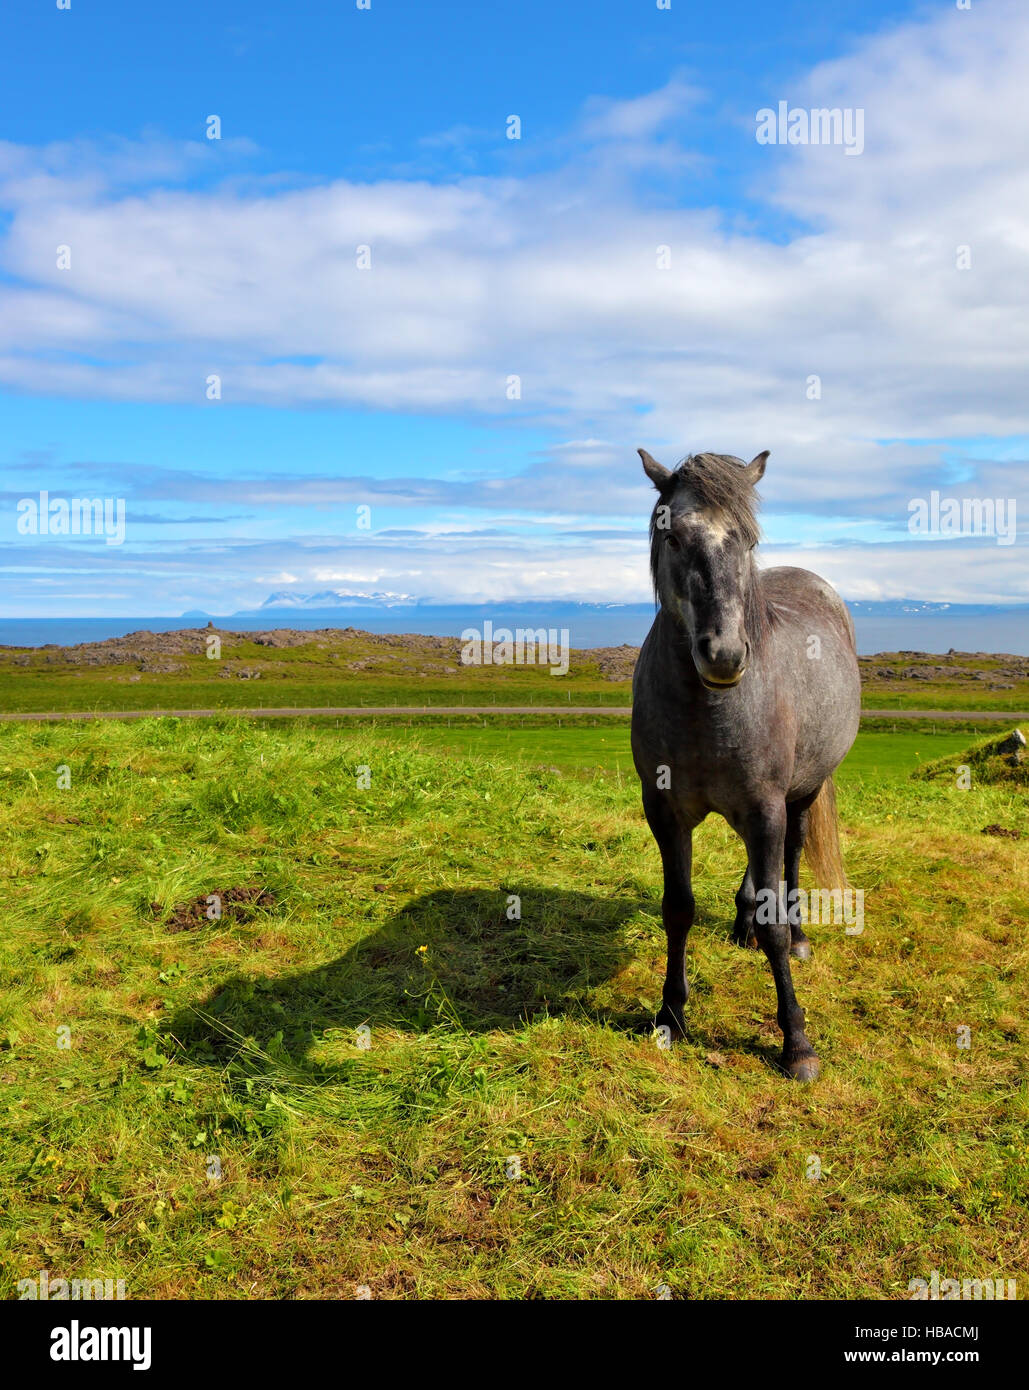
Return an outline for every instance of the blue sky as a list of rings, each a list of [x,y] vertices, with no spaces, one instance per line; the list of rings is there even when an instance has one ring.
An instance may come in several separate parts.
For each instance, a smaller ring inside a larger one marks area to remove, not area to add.
[[[810,564],[851,597],[1029,600],[1021,543],[911,539],[907,504],[935,489],[1026,502],[1026,145],[1020,66],[1029,20],[1014,0],[975,0],[974,5],[685,3],[446,4],[181,4],[168,8],[73,2],[68,12],[14,0],[2,18],[0,73],[5,97],[0,149],[0,559],[7,616],[228,612],[260,602],[271,589],[389,591],[442,600],[570,597],[634,601],[647,597],[644,527],[651,500],[633,451],[641,443],[668,464],[692,449],[772,454],[764,487],[767,561]],[[126,544],[19,533],[17,503],[40,492],[125,499]],[[840,105],[864,112],[864,148],[760,145],[755,113],[783,99],[793,108]]]

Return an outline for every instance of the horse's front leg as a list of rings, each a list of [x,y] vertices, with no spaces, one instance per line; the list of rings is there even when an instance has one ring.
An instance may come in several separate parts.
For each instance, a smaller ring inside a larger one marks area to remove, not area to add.
[[[814,1080],[820,1069],[816,1054],[804,1031],[804,1014],[795,996],[790,965],[791,931],[782,909],[780,894],[780,869],[784,862],[787,815],[785,801],[772,801],[754,809],[746,819],[744,837],[746,842],[752,879],[756,892],[755,928],[759,943],[769,960],[777,992],[777,1018],[784,1037],[782,1066],[789,1075],[799,1080]]]
[[[662,857],[664,884],[662,915],[667,944],[667,962],[662,1005],[656,1020],[656,1027],[668,1027],[671,1037],[680,1039],[685,1036],[684,1008],[689,992],[685,961],[687,936],[694,919],[695,902],[691,886],[692,826],[681,827],[667,796],[647,790],[644,794],[644,810]]]

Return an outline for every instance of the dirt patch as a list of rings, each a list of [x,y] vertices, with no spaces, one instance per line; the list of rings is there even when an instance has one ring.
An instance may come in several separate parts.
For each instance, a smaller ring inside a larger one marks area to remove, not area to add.
[[[166,929],[171,933],[198,929],[217,921],[231,920],[237,922],[247,922],[255,916],[257,909],[275,905],[275,896],[265,887],[242,886],[213,891],[209,894],[201,895],[190,901],[177,904],[166,921]],[[150,909],[159,916],[164,910],[162,903],[154,902]]]
[[[1021,832],[1017,830],[1004,827],[998,824],[991,824],[982,829],[981,834],[1002,838],[1018,840],[1021,838]]]

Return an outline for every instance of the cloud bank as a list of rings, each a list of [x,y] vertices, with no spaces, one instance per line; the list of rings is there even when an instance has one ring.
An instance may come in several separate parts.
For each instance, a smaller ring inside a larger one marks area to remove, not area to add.
[[[0,148],[0,383],[20,392],[126,402],[204,402],[212,374],[220,379],[220,410],[237,404],[387,410],[544,428],[560,443],[510,477],[466,480],[411,478],[390,461],[374,476],[357,464],[335,483],[297,475],[235,480],[138,470],[138,496],[271,506],[279,493],[311,502],[372,499],[384,506],[466,508],[590,519],[641,516],[648,502],[630,452],[640,442],[668,463],[693,448],[749,454],[771,447],[767,511],[873,521],[901,537],[900,546],[838,546],[811,561],[854,596],[1027,597],[1027,579],[989,544],[940,561],[940,547],[906,543],[907,501],[936,488],[1019,498],[1028,517],[1024,451],[995,445],[1029,435],[1026,365],[1029,346],[1029,129],[1023,115],[1029,9],[1010,0],[983,0],[967,12],[952,8],[864,41],[846,57],[818,66],[781,93],[755,92],[754,111],[783,97],[793,106],[863,108],[865,152],[851,159],[837,146],[763,147],[749,174],[752,218],[648,195],[648,170],[692,167],[688,114],[706,95],[681,76],[631,101],[588,101],[562,167],[523,176],[290,184],[216,172],[249,152],[161,142]],[[613,542],[580,548],[501,552],[464,542],[457,557],[425,532],[416,592],[495,597],[502,582],[522,591],[636,597],[646,588],[641,555]],[[393,588],[414,584],[394,546],[370,568]],[[314,578],[286,548],[271,565]],[[738,112],[742,139],[752,139],[754,112]]]

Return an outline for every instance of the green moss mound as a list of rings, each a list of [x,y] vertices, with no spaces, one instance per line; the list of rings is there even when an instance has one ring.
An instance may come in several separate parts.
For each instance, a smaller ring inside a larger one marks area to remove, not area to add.
[[[960,752],[947,755],[926,764],[910,774],[913,779],[928,781],[957,778],[962,767],[968,767],[974,784],[1012,784],[1029,787],[1029,754],[1024,733],[1016,728],[1004,735],[981,740]]]

